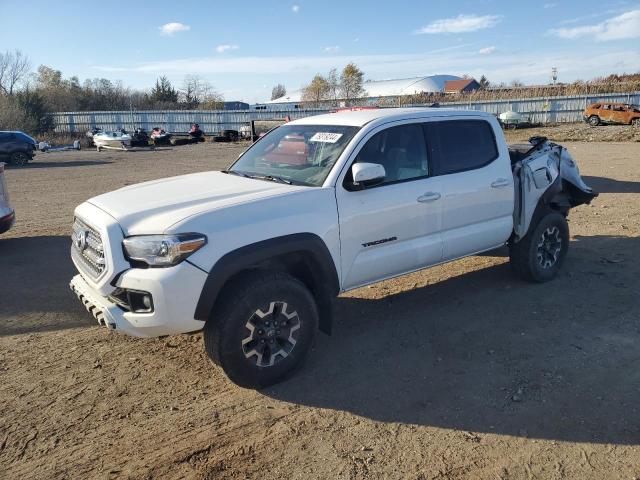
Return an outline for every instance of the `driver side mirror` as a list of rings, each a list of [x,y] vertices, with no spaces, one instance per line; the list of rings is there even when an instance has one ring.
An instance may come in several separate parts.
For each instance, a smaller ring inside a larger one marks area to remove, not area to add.
[[[356,163],[352,165],[351,170],[353,181],[353,186],[357,189],[364,188],[382,183],[386,176],[385,168],[379,164],[362,162],[364,163]]]

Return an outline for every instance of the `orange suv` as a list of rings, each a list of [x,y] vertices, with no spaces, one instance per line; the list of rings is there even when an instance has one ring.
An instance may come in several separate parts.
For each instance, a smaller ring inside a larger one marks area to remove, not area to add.
[[[601,124],[629,124],[640,125],[640,108],[636,105],[620,103],[596,103],[587,107],[583,113],[583,117],[586,122],[593,126],[597,126]]]

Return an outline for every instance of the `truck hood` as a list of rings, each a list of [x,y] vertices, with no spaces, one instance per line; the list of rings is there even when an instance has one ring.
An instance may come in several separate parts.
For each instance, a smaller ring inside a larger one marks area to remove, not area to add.
[[[193,215],[277,195],[285,195],[308,187],[295,186],[260,180],[241,177],[215,171],[190,174],[132,185],[91,198],[88,202],[103,210],[118,221],[126,235],[151,234],[163,233],[169,231],[171,226]]]

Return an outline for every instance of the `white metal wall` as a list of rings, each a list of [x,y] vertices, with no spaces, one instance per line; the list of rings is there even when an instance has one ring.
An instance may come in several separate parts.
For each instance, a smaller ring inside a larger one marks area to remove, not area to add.
[[[233,129],[238,130],[243,125],[247,125],[253,120],[267,120],[283,118],[288,115],[291,120],[327,112],[327,109],[292,109],[274,112],[265,110],[240,110],[234,111],[210,110],[123,111],[75,112],[66,112],[52,113],[55,131],[61,133],[69,133],[84,132],[97,127],[107,131],[123,128],[130,131],[140,127],[149,130],[155,127],[159,127],[171,132],[187,132],[192,123],[198,123],[203,131],[208,134],[220,132],[226,129]]]

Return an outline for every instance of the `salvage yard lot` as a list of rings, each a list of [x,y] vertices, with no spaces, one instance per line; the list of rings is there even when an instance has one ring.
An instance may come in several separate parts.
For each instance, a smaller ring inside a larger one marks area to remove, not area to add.
[[[226,167],[247,145],[210,144],[161,149],[154,152],[68,152],[40,154],[28,168],[7,170],[8,187],[18,216],[15,228],[0,238],[0,478],[281,478],[516,479],[522,478],[625,479],[640,477],[640,289],[640,143],[565,143],[580,165],[584,180],[602,194],[589,206],[581,206],[570,212],[571,245],[565,266],[556,280],[543,286],[524,283],[512,276],[502,249],[344,294],[337,301],[333,336],[319,335],[306,365],[290,381],[258,392],[237,388],[206,358],[200,334],[145,340],[122,337],[96,325],[67,287],[74,272],[68,251],[73,208],[87,198],[125,185],[168,176]]]

